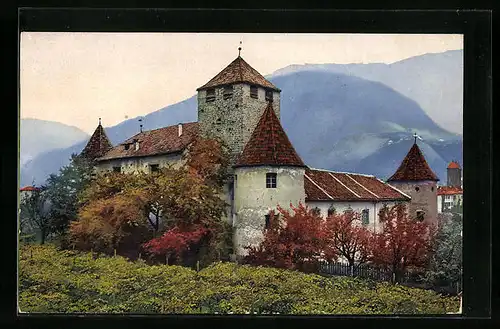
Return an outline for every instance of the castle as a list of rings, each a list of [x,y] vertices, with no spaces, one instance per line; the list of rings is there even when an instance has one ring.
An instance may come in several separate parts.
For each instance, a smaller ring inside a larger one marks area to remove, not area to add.
[[[168,164],[176,166],[182,165],[182,157],[188,146],[199,136],[221,138],[230,149],[231,177],[224,188],[226,201],[230,206],[227,212],[227,219],[234,229],[234,249],[237,256],[245,255],[245,246],[258,244],[262,240],[264,228],[269,224],[269,213],[279,205],[286,209],[300,202],[307,205],[324,218],[334,211],[341,212],[351,210],[361,213],[362,224],[377,233],[382,227],[378,217],[380,209],[385,205],[390,206],[401,202],[407,204],[412,217],[434,223],[437,218],[436,183],[438,179],[429,167],[418,146],[416,140],[394,175],[386,183],[371,175],[330,171],[308,167],[296,152],[280,122],[280,89],[267,80],[239,55],[235,60],[209,81],[197,89],[198,111],[198,122],[183,123],[149,131],[142,131],[116,146],[112,146],[100,122],[82,154],[96,160],[96,171],[100,173],[112,171],[130,173],[140,171],[153,172]]]

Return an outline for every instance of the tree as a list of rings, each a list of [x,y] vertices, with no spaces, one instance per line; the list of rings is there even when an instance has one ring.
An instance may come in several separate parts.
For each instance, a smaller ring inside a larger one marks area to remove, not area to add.
[[[50,208],[51,206],[46,188],[43,186],[30,191],[22,201],[20,207],[20,220],[26,230],[33,229],[39,232],[40,238],[40,243],[44,244],[51,231],[51,225]]]
[[[372,252],[371,261],[376,264],[389,268],[391,270],[396,282],[400,282],[403,274],[408,267],[425,267],[428,263],[429,258],[432,251],[433,228],[424,222],[417,221],[408,217],[405,204],[397,204],[380,212],[381,220],[384,226],[382,232],[374,235],[372,246]]]
[[[440,214],[440,223],[433,245],[433,253],[430,262],[429,267],[425,273],[424,277],[425,281],[435,286],[449,286],[454,284],[458,284],[461,280],[462,274],[462,216],[459,214],[450,215],[448,219],[444,214]]]
[[[322,225],[322,218],[316,214],[310,209],[300,203],[298,207],[294,207],[290,204],[293,213],[278,206],[279,216],[272,212],[270,214],[270,226],[264,232],[264,240],[257,246],[248,246],[246,250],[250,251],[243,261],[249,264],[271,266],[281,268],[296,269],[304,271],[315,271],[322,254],[325,244],[324,231]]]
[[[342,214],[333,213],[326,218],[324,226],[327,243],[325,247],[325,254],[327,259],[336,259],[340,256],[344,257],[348,262],[353,272],[356,262],[358,266],[368,261],[371,253],[370,246],[372,237],[371,232],[361,225],[360,213],[349,211]]]
[[[57,175],[51,174],[47,180],[46,188],[46,192],[51,204],[50,212],[51,224],[50,231],[58,236],[63,236],[67,232],[70,222],[76,219],[79,206],[78,202],[80,193],[88,186],[92,179],[93,167],[92,162],[73,154],[69,165],[62,167]]]

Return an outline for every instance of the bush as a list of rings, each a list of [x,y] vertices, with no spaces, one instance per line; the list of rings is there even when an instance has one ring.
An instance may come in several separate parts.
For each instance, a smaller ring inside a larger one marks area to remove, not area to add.
[[[21,248],[19,262],[19,309],[24,312],[101,313],[203,313],[314,314],[439,314],[457,311],[459,306],[458,298],[443,297],[431,291],[344,277],[327,278],[322,276],[294,271],[234,264],[221,262],[213,264],[199,272],[184,267],[163,265],[149,266],[142,261],[130,262],[121,257],[108,257],[101,254],[96,260],[88,253],[58,250],[55,246],[26,245]]]

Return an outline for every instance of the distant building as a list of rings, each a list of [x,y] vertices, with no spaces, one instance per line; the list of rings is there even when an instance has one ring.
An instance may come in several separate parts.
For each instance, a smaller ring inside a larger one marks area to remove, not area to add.
[[[460,164],[456,161],[451,161],[448,166],[447,169],[447,186],[452,187],[456,187],[461,188],[462,186],[462,172]]]
[[[25,198],[29,196],[34,192],[32,191],[37,191],[40,189],[34,186],[26,186],[21,188],[20,189],[20,199],[21,201],[25,199]]]
[[[459,207],[463,205],[463,191],[461,187],[439,186],[437,196],[438,212],[440,213],[451,210],[455,207]]]

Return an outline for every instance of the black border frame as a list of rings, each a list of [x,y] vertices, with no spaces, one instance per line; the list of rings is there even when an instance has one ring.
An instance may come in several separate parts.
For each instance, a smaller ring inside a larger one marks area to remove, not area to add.
[[[239,327],[264,325],[273,327],[297,324],[337,325],[370,324],[386,325],[392,322],[397,326],[415,323],[420,327],[434,321],[446,320],[447,324],[467,326],[486,323],[478,319],[490,318],[491,286],[492,153],[492,30],[492,12],[488,10],[413,10],[405,11],[387,10],[383,11],[319,10],[294,9],[290,10],[227,9],[144,9],[22,8],[18,10],[19,17],[15,52],[19,57],[19,31],[126,32],[241,32],[340,33],[464,33],[464,165],[466,169],[464,177],[464,197],[467,203],[464,212],[464,270],[463,317],[452,316],[432,317],[414,317],[398,316],[399,322],[390,321],[396,316],[383,317],[339,316],[290,316],[282,317],[252,316],[178,316],[86,315],[82,317],[58,315],[54,316],[19,314],[16,322],[23,327],[54,325],[93,325],[109,319],[123,327],[124,322],[141,326],[157,323],[172,325],[218,325],[227,324]],[[17,213],[17,200],[13,190],[18,189],[17,180],[7,168],[17,164],[17,147],[7,148],[2,153],[2,183],[3,204],[8,206],[9,214]],[[13,290],[16,300],[9,299],[8,317],[17,316],[17,260],[15,256],[8,266],[14,270],[14,280],[10,277],[1,283]],[[10,250],[17,248],[16,234],[9,235],[5,238],[12,238]],[[18,77],[18,67],[11,64],[6,69]],[[18,79],[16,88],[7,95],[18,95],[19,83]],[[16,226],[14,220],[8,220],[10,225]],[[12,140],[17,139],[18,130],[15,137],[12,132]],[[20,102],[17,96],[15,107]],[[242,321],[248,318],[252,321]]]

